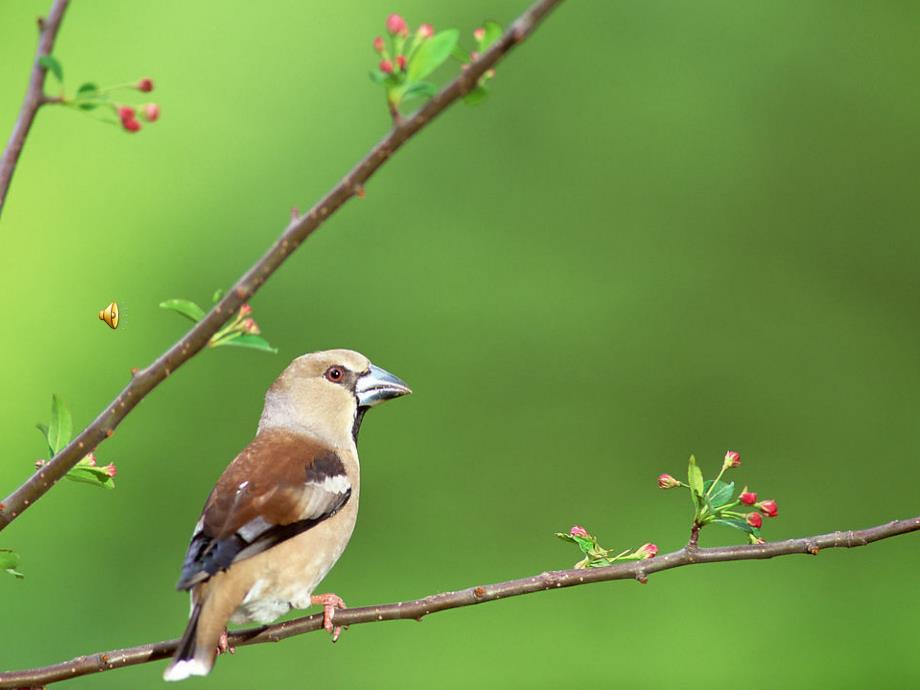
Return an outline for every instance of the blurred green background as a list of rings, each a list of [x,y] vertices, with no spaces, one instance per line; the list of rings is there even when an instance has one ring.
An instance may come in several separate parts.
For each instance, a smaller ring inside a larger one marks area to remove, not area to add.
[[[920,2],[567,2],[499,68],[492,98],[478,108],[454,107],[396,156],[369,184],[365,200],[351,202],[299,250],[253,300],[256,317],[279,355],[229,348],[205,351],[149,396],[97,453],[120,468],[115,492],[64,482],[0,536],[0,545],[20,550],[26,579],[0,578],[3,627],[0,668],[18,668],[180,635],[188,600],[173,588],[191,529],[214,479],[254,432],[265,389],[291,358],[330,346],[356,348],[411,383],[416,395],[371,412],[362,430],[363,506],[352,544],[323,586],[355,606],[399,600],[571,566],[580,556],[552,534],[580,522],[618,548],[652,541],[669,551],[686,542],[689,502],[683,493],[657,491],[658,472],[682,473],[692,451],[711,475],[729,446],[745,459],[733,478],[780,502],[780,517],[765,526],[769,540],[864,526],[918,513],[917,425],[920,396],[918,121],[920,114]],[[184,332],[188,322],[156,306],[170,296],[207,302],[214,289],[230,285],[278,236],[293,205],[307,208],[388,130],[382,91],[366,78],[376,59],[370,45],[390,11],[468,33],[485,18],[512,21],[525,1],[128,3],[102,0],[72,3],[56,49],[69,86],[153,77],[162,120],[133,136],[64,109],[45,108],[30,135],[0,226],[0,286],[5,297],[2,363],[3,495],[25,478],[44,447],[34,422],[47,419],[52,392],[64,397],[82,429],[130,378]],[[906,536],[852,552],[686,568],[654,576],[646,587],[622,581],[536,595],[438,614],[423,621],[353,627],[335,648],[320,634],[240,650],[196,686],[372,688],[568,687],[703,688],[735,681],[795,688],[916,687],[919,537]],[[35,45],[34,21],[48,0],[0,4],[0,135],[7,137],[21,102]],[[71,688],[160,688],[164,661],[68,682]],[[123,305],[123,326],[113,333],[95,315],[114,298]],[[714,528],[703,533],[703,544],[733,543],[736,534]]]

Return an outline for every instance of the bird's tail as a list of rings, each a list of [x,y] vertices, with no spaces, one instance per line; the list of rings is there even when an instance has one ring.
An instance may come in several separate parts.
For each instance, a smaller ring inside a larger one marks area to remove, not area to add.
[[[169,665],[164,672],[163,677],[165,681],[174,681],[183,680],[193,675],[204,676],[208,674],[213,666],[216,649],[203,649],[197,644],[199,620],[202,608],[202,603],[195,603],[187,627],[179,643],[176,651]]]

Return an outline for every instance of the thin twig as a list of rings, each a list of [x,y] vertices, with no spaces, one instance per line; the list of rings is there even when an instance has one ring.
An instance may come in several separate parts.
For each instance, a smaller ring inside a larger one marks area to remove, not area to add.
[[[417,600],[341,610],[335,613],[335,622],[343,626],[392,620],[421,620],[424,616],[441,611],[542,591],[605,581],[634,579],[644,584],[652,573],[694,564],[763,559],[796,554],[817,554],[820,549],[849,548],[920,530],[920,516],[856,531],[844,531],[763,544],[705,548],[685,548],[647,560],[626,562],[593,569],[574,569],[546,572],[535,576],[437,594]],[[33,687],[93,673],[146,663],[169,657],[175,650],[178,640],[171,640],[76,657],[72,660],[34,669],[0,673],[0,688]],[[238,631],[230,634],[229,643],[235,647],[278,641],[290,637],[323,629],[323,614],[315,614],[272,625]]]
[[[82,458],[114,433],[114,429],[138,403],[172,373],[207,345],[210,338],[242,304],[248,300],[297,248],[306,239],[331,215],[353,196],[362,196],[365,182],[407,141],[449,106],[471,90],[483,74],[526,38],[561,0],[539,0],[520,16],[497,42],[418,111],[398,124],[330,191],[307,213],[294,219],[266,253],[245,273],[209,313],[152,364],[136,373],[131,381],[97,417],[48,463],[44,465],[0,504],[0,531],[7,526],[40,498]]]
[[[38,46],[26,95],[16,123],[0,163],[0,215],[1,215],[14,171],[38,109],[48,101],[44,95],[44,84],[47,70],[39,64],[40,58],[51,54],[69,0],[54,0],[47,18],[40,18],[38,23],[40,34]]]

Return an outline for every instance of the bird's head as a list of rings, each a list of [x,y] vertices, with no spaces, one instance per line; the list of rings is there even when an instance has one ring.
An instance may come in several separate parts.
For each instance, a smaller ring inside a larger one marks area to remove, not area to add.
[[[372,364],[364,355],[351,350],[337,349],[306,354],[294,360],[268,390],[259,429],[282,427],[305,430],[337,446],[349,438],[355,438],[365,410],[387,400],[408,394],[412,391],[400,378]]]

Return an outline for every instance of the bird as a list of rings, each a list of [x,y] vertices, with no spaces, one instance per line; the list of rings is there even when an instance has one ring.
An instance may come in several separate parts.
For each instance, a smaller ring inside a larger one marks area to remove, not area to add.
[[[219,652],[227,647],[227,624],[270,623],[293,608],[323,605],[324,627],[336,640],[340,631],[334,624],[335,611],[346,606],[336,594],[312,594],[344,551],[355,526],[360,488],[357,436],[366,410],[383,402],[412,392],[406,383],[353,350],[337,349],[306,354],[295,359],[269,387],[255,437],[224,470],[206,501],[187,548],[177,589],[191,592],[191,610],[187,627],[163,676],[171,682],[209,673]]]

